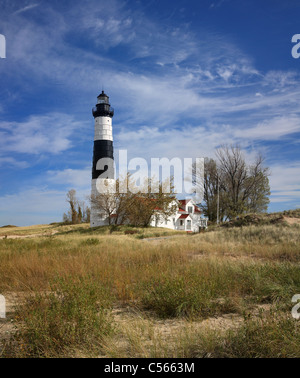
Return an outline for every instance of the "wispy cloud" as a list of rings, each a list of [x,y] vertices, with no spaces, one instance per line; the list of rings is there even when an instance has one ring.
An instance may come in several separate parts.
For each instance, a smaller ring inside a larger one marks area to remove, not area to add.
[[[24,169],[29,167],[29,166],[28,162],[24,161],[20,161],[12,157],[1,157],[0,155],[0,167],[4,168],[9,167],[14,167]]]
[[[70,186],[68,187],[73,188],[90,189],[91,175],[91,166],[84,169],[70,169],[51,171],[47,171],[46,176],[46,182],[57,185]]]
[[[235,133],[236,138],[243,138],[251,140],[263,140],[267,141],[278,140],[286,136],[300,132],[300,116],[294,115],[286,116],[272,118],[258,123],[256,126],[252,127],[251,126],[246,129],[240,130],[236,130]]]
[[[83,125],[78,122],[74,121],[73,116],[55,113],[52,114],[37,116],[31,116],[27,121],[21,122],[0,122],[0,144],[1,154],[11,152],[29,154],[35,155],[47,153],[48,154],[58,154],[72,147],[73,130]]]
[[[39,3],[33,3],[35,4],[31,4],[22,8],[21,8],[13,13],[15,14],[15,15],[26,12],[27,11],[37,7],[38,5],[39,7]]]
[[[217,8],[221,7],[223,4],[224,2],[225,4],[226,0],[220,0],[218,1],[212,2],[210,6],[210,9]],[[228,1],[230,0],[227,0]]]

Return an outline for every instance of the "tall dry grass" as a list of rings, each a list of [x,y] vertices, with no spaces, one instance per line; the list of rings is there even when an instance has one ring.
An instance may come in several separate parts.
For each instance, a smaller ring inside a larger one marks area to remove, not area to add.
[[[242,314],[254,305],[267,303],[275,306],[282,311],[287,311],[291,297],[300,289],[299,250],[299,227],[266,225],[245,227],[237,229],[221,229],[196,235],[176,234],[171,238],[158,240],[137,239],[136,234],[124,235],[125,229],[120,228],[112,233],[107,229],[90,230],[78,227],[66,229],[54,236],[28,239],[0,239],[0,293],[19,292],[31,293],[31,302],[26,302],[21,311],[28,316],[21,318],[25,326],[20,337],[26,345],[27,354],[42,356],[57,355],[64,347],[71,348],[76,346],[81,337],[89,339],[94,329],[85,328],[80,309],[89,308],[90,317],[96,325],[99,307],[93,307],[99,300],[95,296],[89,297],[87,289],[77,300],[69,302],[69,315],[65,314],[61,303],[56,298],[69,298],[68,293],[74,291],[74,283],[91,284],[96,292],[105,292],[110,300],[102,305],[103,310],[108,311],[113,306],[130,306],[143,316],[155,319],[174,319],[178,321],[195,321],[228,313]],[[165,348],[163,341],[157,336],[151,337],[151,327],[146,327],[147,338],[152,340],[149,345],[129,330],[126,337],[131,339],[131,354],[158,356],[162,354],[175,356],[176,352]],[[192,354],[188,341],[182,341],[180,356]],[[54,308],[68,324],[61,321],[57,334],[52,325],[60,321],[50,310]],[[107,336],[105,332],[97,337],[104,350]],[[136,231],[142,233],[144,237],[153,236],[153,229]],[[53,286],[53,281],[58,279],[65,283],[63,287]],[[76,331],[67,327],[69,323],[76,324]],[[165,235],[166,230],[157,230],[158,235]],[[106,348],[109,355],[115,353]],[[65,336],[63,329],[69,330]],[[64,345],[63,340],[70,340]],[[86,296],[91,299],[85,301]],[[80,293],[80,284],[77,288]],[[52,314],[49,319],[46,315]]]

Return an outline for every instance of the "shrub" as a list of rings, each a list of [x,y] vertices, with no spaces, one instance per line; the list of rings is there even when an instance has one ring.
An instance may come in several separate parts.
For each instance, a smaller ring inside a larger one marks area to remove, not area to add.
[[[160,318],[183,317],[196,317],[200,316],[205,317],[216,314],[218,312],[226,311],[224,307],[228,306],[228,302],[224,303],[218,303],[217,299],[218,289],[216,282],[216,276],[209,279],[197,275],[192,271],[188,271],[185,275],[173,274],[162,274],[162,277],[144,283],[141,295],[141,303],[144,308],[155,312]]]
[[[276,311],[267,315],[261,314],[259,317],[246,319],[243,325],[236,330],[227,331],[226,335],[218,341],[212,353],[212,357],[249,358],[291,358],[300,356],[300,327],[299,323],[289,315],[283,314]]]
[[[139,231],[137,230],[126,230],[125,229],[124,234],[127,235],[139,234]]]
[[[100,243],[99,239],[94,238],[91,238],[87,239],[81,242],[81,245],[88,245],[86,246],[98,245]]]
[[[25,303],[17,311],[17,318],[23,323],[23,327],[18,333],[16,338],[19,345],[22,345],[21,354],[32,357],[48,357],[62,355],[69,349],[89,347],[91,349],[100,345],[102,337],[108,334],[112,331],[113,327],[112,323],[108,316],[108,311],[110,307],[110,297],[106,290],[102,287],[93,283],[91,280],[81,279],[74,280],[71,278],[63,279],[59,278],[55,283],[51,285],[51,292],[46,294],[36,294],[27,299]]]
[[[191,287],[186,287],[185,280],[181,277],[174,278],[159,279],[148,286],[145,291],[144,295],[142,298],[142,303],[146,309],[154,311],[159,317],[164,318],[182,316],[182,315],[187,316],[199,311],[199,293],[195,292]]]

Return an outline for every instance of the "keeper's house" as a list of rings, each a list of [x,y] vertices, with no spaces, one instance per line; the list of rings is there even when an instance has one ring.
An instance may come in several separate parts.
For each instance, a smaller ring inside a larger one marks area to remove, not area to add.
[[[160,227],[172,229],[177,230],[182,230],[190,232],[198,232],[202,229],[207,229],[207,219],[202,216],[202,212],[192,199],[186,200],[179,200],[178,202],[177,209],[172,216],[170,216],[166,221],[163,216],[159,216],[160,208],[155,209],[156,213],[151,222],[150,225],[154,227]]]

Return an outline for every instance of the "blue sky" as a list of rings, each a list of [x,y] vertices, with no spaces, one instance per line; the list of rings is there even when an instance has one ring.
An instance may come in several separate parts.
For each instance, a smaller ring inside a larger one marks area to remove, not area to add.
[[[82,199],[89,194],[90,188],[94,122],[91,111],[102,88],[106,91],[115,110],[113,124],[115,149],[127,149],[130,157],[214,157],[214,149],[224,143],[240,144],[250,162],[257,152],[262,152],[272,173],[270,180],[272,194],[269,212],[300,207],[300,85],[300,60],[292,57],[292,35],[300,33],[300,4],[298,0],[197,0],[101,1],[36,0],[28,1],[0,0],[0,33],[6,37],[6,59],[0,59],[0,226],[5,224],[26,225],[59,221],[67,207],[65,199],[67,190],[74,188]]]

